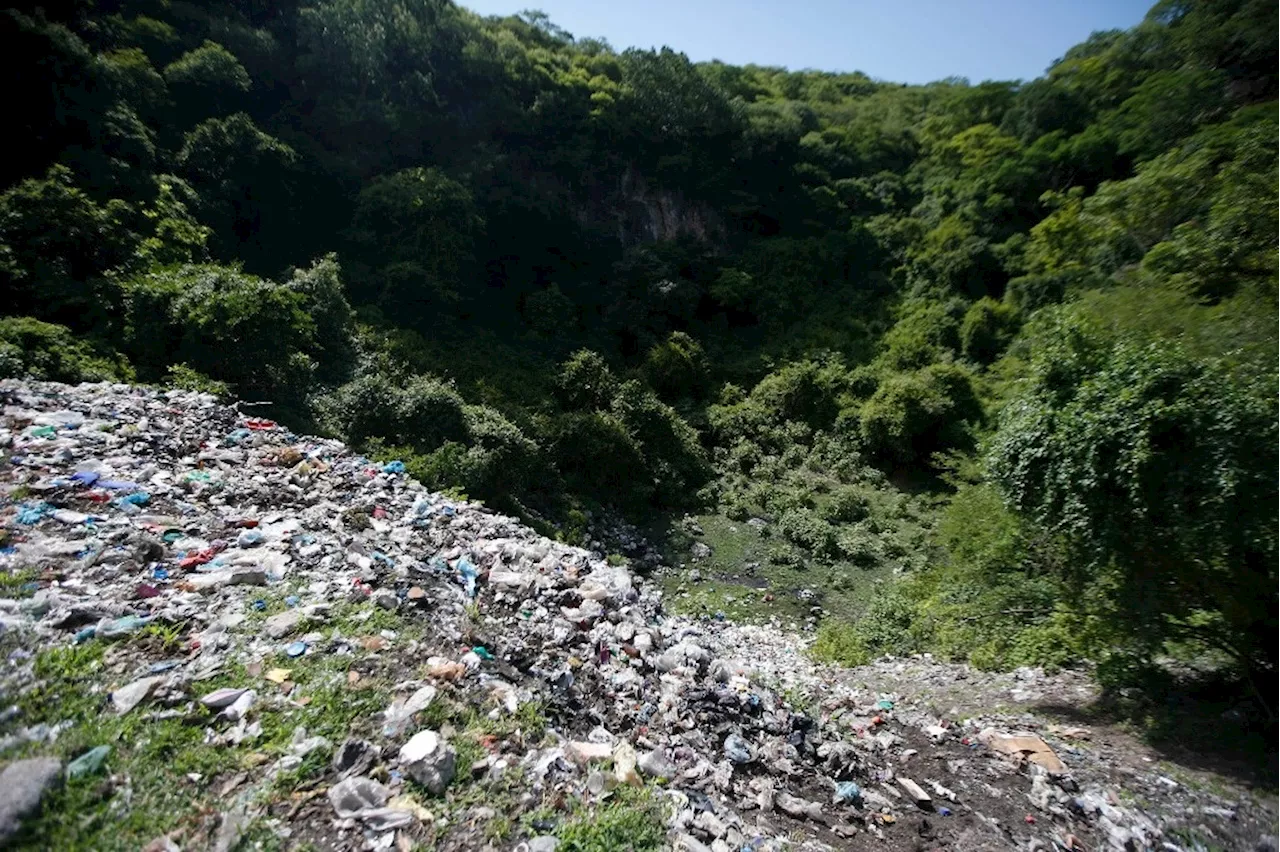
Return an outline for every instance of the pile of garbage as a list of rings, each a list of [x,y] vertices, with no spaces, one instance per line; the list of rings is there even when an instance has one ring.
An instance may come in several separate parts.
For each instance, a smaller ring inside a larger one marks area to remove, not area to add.
[[[603,556],[541,537],[514,519],[424,490],[397,461],[375,463],[335,441],[299,435],[198,393],[104,384],[76,385],[0,382],[0,489],[0,641],[7,656],[0,691],[0,839],[40,847],[41,816],[64,803],[59,791],[90,777],[106,778],[101,794],[116,813],[127,812],[133,782],[113,763],[131,742],[105,742],[67,754],[67,731],[78,732],[59,706],[32,709],[53,652],[104,647],[103,664],[82,685],[101,718],[180,723],[199,732],[199,746],[222,750],[208,773],[192,773],[192,796],[216,793],[219,807],[157,824],[150,849],[233,848],[257,831],[324,849],[556,849],[569,824],[584,824],[612,802],[641,801],[663,821],[663,844],[692,851],[853,848],[1144,849],[1167,843],[1166,821],[1118,798],[1104,771],[1067,747],[1061,756],[1038,732],[945,716],[947,711],[812,664],[800,638],[768,627],[670,617],[655,586]],[[321,694],[378,702],[375,712],[346,714],[342,731],[315,734],[293,719],[322,720],[314,697]]]

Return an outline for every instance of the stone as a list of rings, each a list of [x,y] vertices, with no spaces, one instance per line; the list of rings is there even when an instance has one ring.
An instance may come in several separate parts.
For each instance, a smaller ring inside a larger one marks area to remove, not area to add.
[[[528,852],[556,852],[560,841],[556,837],[548,835],[542,835],[530,839],[527,843],[527,848]]]
[[[405,773],[437,796],[441,794],[453,779],[456,771],[456,751],[434,731],[424,730],[414,735],[400,750],[399,757]]]
[[[58,759],[50,757],[37,757],[11,762],[0,774],[0,841],[4,841],[18,831],[22,819],[36,812],[44,795],[61,779],[62,764]]]
[[[276,614],[267,618],[263,627],[264,632],[270,639],[281,639],[293,633],[301,627],[305,618],[304,613],[295,609]]]
[[[339,745],[335,752],[331,763],[332,769],[342,777],[361,774],[367,771],[380,753],[379,747],[365,740],[350,738]]]

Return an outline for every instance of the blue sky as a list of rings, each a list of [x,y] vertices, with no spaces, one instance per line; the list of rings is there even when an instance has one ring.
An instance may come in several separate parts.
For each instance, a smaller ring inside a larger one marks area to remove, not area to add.
[[[671,46],[698,61],[717,59],[734,64],[755,64],[843,71],[862,71],[877,79],[918,84],[951,76],[967,77],[973,82],[989,79],[1030,79],[1040,75],[1056,58],[1097,29],[1128,28],[1141,20],[1153,0],[891,0],[493,0],[460,0],[462,5],[486,15],[515,13],[528,8],[540,9],[576,37],[604,37],[614,48]]]

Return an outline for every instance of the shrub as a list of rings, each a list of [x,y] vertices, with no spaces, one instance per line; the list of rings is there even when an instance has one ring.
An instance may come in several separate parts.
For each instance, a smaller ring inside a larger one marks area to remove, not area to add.
[[[867,516],[869,509],[869,502],[865,491],[861,488],[854,486],[842,486],[834,490],[822,508],[821,514],[824,519],[833,523],[849,523],[861,520]]]
[[[915,300],[906,303],[898,309],[898,319],[881,340],[881,351],[875,362],[883,369],[898,371],[919,369],[943,359],[944,355],[959,350],[961,321],[955,303]]]
[[[561,366],[556,383],[557,396],[564,410],[603,410],[608,408],[618,388],[619,384],[602,356],[595,352],[583,349],[575,353]]]
[[[543,336],[551,337],[576,330],[577,323],[576,308],[572,300],[563,293],[557,285],[553,284],[546,288],[529,294],[524,299],[523,313],[526,322],[532,330]]]
[[[557,467],[574,488],[602,502],[632,508],[645,504],[653,493],[653,484],[648,475],[641,449],[618,417],[604,411],[570,412],[557,418],[552,426],[550,440],[552,456]]]
[[[80,332],[102,323],[118,303],[118,291],[101,277],[107,272],[126,265],[134,252],[138,238],[127,227],[135,212],[129,204],[115,199],[101,206],[74,184],[70,169],[55,164],[43,179],[27,179],[0,193],[0,298],[7,313],[30,313],[41,319],[63,323]]]
[[[910,462],[927,458],[933,453],[971,445],[967,424],[980,418],[981,412],[969,372],[954,364],[935,364],[915,373],[899,374],[888,377],[859,411],[860,433],[869,450],[880,457],[903,462]]]
[[[677,331],[670,334],[666,340],[652,347],[647,354],[641,370],[647,382],[664,399],[676,399],[688,397],[701,397],[707,390],[709,367],[705,353],[701,345],[687,334]]]
[[[992,475],[1011,504],[1051,535],[1061,538],[1073,555],[1062,575],[1078,587],[1098,590],[1121,617],[1115,626],[1154,654],[1169,640],[1194,640],[1227,652],[1246,670],[1275,671],[1277,526],[1274,509],[1277,432],[1275,344],[1242,347],[1241,329],[1254,320],[1207,308],[1178,308],[1159,293],[1123,290],[1060,309],[1037,324],[1030,376],[1018,397],[1005,408],[989,456]],[[1172,337],[1160,327],[1170,323],[1184,326]]]
[[[821,625],[811,651],[814,657],[820,660],[850,667],[864,665],[870,661],[870,655],[864,638],[851,624],[832,620],[825,620]]]
[[[411,445],[423,451],[432,451],[447,441],[462,441],[468,437],[467,421],[463,411],[464,401],[452,386],[433,376],[414,376],[403,388],[396,388],[393,418],[383,426],[383,434],[398,443]]]
[[[830,427],[840,409],[840,396],[847,388],[847,374],[842,364],[833,359],[825,361],[808,360],[790,363],[771,373],[761,380],[751,392],[750,400],[766,412],[776,421],[792,420],[802,422],[816,428]]]
[[[7,317],[0,319],[0,378],[30,377],[36,379],[71,383],[105,381],[131,381],[134,376],[128,362],[119,356],[100,353],[85,341],[76,338],[68,328],[27,317]]]
[[[838,554],[835,529],[828,523],[813,512],[805,509],[792,509],[783,513],[779,521],[779,529],[788,540],[820,557],[832,557]]]
[[[1016,310],[1009,305],[985,296],[973,304],[965,314],[960,332],[962,350],[966,356],[980,363],[990,363],[1005,349],[1016,334],[1019,320]]]
[[[650,481],[654,484],[656,498],[665,506],[687,506],[695,501],[695,492],[711,477],[711,466],[694,430],[669,406],[663,403],[650,391],[639,382],[629,381],[620,386],[611,406],[611,411],[625,427],[640,449]]]
[[[540,478],[548,477],[544,455],[538,445],[499,412],[486,406],[466,405],[463,410],[470,447],[467,451],[468,467],[460,481],[463,488],[470,492],[492,500],[535,486]]]

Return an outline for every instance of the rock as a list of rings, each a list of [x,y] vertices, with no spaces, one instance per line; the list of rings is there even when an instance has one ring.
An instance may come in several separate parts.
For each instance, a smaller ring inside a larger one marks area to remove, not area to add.
[[[392,591],[387,589],[381,589],[374,593],[372,600],[375,605],[384,609],[392,611],[398,609],[400,605],[400,601],[396,594]]]
[[[454,777],[456,769],[456,751],[434,731],[424,730],[414,735],[400,750],[399,758],[406,774],[436,795],[441,794]]]
[[[335,750],[331,765],[332,769],[342,777],[361,774],[367,771],[380,753],[379,747],[365,740],[351,738],[346,740]]]
[[[364,811],[383,807],[390,798],[390,790],[378,782],[365,777],[353,776],[340,781],[328,790],[328,798],[340,818],[358,818]]]
[[[18,831],[22,819],[36,812],[44,795],[60,780],[62,766],[60,761],[51,757],[38,757],[14,761],[7,765],[0,774],[0,841],[4,841]]]
[[[149,697],[152,693],[166,678],[159,676],[154,676],[138,680],[112,692],[111,697],[113,708],[117,714],[123,715],[128,713]]]
[[[305,619],[304,613],[295,609],[275,614],[267,618],[263,627],[264,633],[271,639],[281,639],[293,633],[300,628]]]
[[[713,555],[713,549],[704,542],[698,541],[691,546],[690,551],[691,557],[696,560],[702,560],[708,558]]]
[[[542,835],[530,839],[527,843],[527,848],[528,852],[555,852],[559,845],[559,841],[556,837],[548,835]]]

